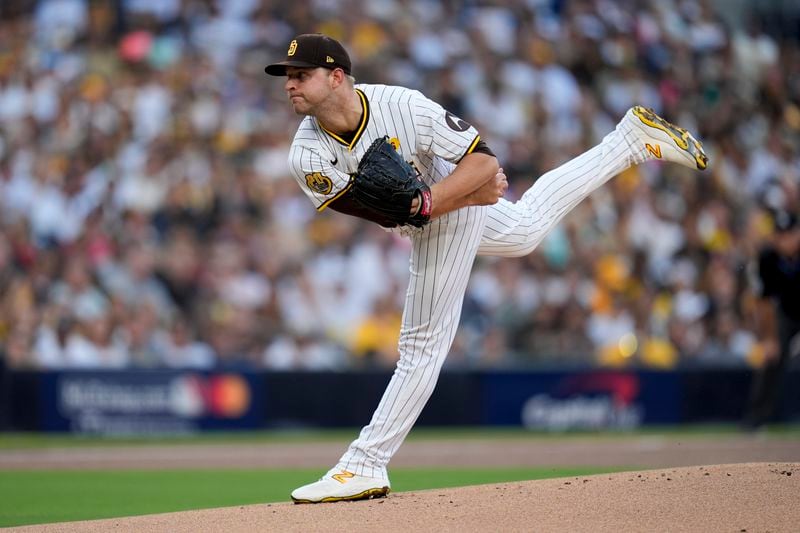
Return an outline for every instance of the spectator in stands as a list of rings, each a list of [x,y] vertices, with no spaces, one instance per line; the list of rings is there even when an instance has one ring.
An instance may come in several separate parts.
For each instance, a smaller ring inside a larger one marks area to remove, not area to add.
[[[36,332],[31,349],[32,362],[37,368],[46,369],[54,369],[65,368],[67,364],[65,353],[68,339],[75,326],[75,319],[70,316],[58,305],[50,305],[44,308],[41,322]]]
[[[115,324],[105,304],[100,301],[85,301],[75,312],[76,325],[67,338],[64,350],[64,358],[65,368],[74,369],[124,369],[131,363],[128,348],[116,329]]]
[[[621,4],[592,0],[576,2],[441,3],[421,18],[395,0],[353,9],[349,0],[310,10],[308,3],[136,0],[117,1],[51,0],[19,4],[0,18],[0,299],[30,302],[25,313],[14,307],[0,317],[0,347],[14,354],[13,366],[63,368],[70,339],[88,339],[87,313],[109,314],[90,344],[122,347],[137,327],[155,336],[148,365],[174,365],[165,337],[200,354],[211,348],[214,364],[258,368],[346,368],[357,325],[389,309],[392,287],[405,285],[408,250],[383,232],[343,217],[315,217],[287,171],[285,155],[296,118],[282,103],[281,87],[259,82],[263,59],[280,53],[290,35],[313,30],[335,35],[354,51],[363,81],[397,83],[418,88],[488,133],[510,180],[509,198],[529,187],[531,178],[593,145],[614,126],[611,117],[637,102],[699,132],[715,163],[707,180],[692,179],[678,168],[647,164],[617,179],[570,214],[559,233],[512,271],[502,262],[478,261],[469,291],[451,365],[597,363],[600,344],[614,344],[597,325],[607,321],[637,341],[624,363],[668,368],[688,364],[748,365],[757,359],[743,267],[766,230],[757,213],[761,204],[797,209],[800,196],[800,105],[796,100],[800,50],[795,11],[774,12],[759,3],[752,15],[728,5],[723,13],[712,2],[668,0],[627,9]],[[610,255],[627,268],[623,285],[611,289],[593,272],[600,259]],[[123,320],[143,299],[156,301],[158,320],[146,327]],[[336,324],[335,343],[320,342],[319,324]],[[186,356],[202,367],[208,356]],[[188,327],[171,324],[178,312]],[[126,351],[123,365],[138,360]],[[102,366],[110,358],[89,357]]]
[[[352,352],[357,366],[366,366],[390,367],[397,362],[397,346],[401,322],[401,315],[395,304],[393,295],[387,295],[377,301],[372,311],[356,328],[355,335],[352,346]]]
[[[164,364],[167,368],[184,369],[199,369],[203,370],[212,369],[215,365],[215,353],[209,345],[197,339],[197,333],[193,331],[189,322],[181,316],[176,316],[173,320],[169,331],[158,332],[156,341],[160,346]]]

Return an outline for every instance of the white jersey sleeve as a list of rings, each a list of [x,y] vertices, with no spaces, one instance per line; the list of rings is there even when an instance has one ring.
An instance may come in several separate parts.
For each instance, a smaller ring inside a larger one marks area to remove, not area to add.
[[[348,174],[337,169],[333,166],[337,156],[332,153],[324,153],[323,145],[316,143],[307,143],[295,141],[291,147],[288,160],[290,170],[292,174],[318,211],[325,209],[331,202],[346,192],[349,186],[350,178]]]
[[[481,139],[475,127],[446,110],[439,104],[429,99],[417,91],[413,91],[414,117],[414,123],[417,134],[417,142],[420,149],[424,152],[429,152],[451,163],[457,163],[466,155],[472,152]]]

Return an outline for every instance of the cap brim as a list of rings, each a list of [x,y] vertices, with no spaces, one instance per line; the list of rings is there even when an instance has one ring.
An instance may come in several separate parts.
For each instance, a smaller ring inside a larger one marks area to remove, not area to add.
[[[278,63],[272,64],[265,67],[265,72],[270,75],[275,76],[286,76],[286,67],[313,68],[320,67],[318,65],[302,61],[284,61]]]

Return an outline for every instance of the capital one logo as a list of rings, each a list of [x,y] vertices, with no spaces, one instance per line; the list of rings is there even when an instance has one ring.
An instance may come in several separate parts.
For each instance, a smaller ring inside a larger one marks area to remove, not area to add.
[[[592,373],[587,375],[570,376],[563,380],[551,394],[537,394],[529,398],[522,407],[521,417],[523,425],[528,428],[552,430],[614,428],[629,428],[639,426],[643,418],[643,409],[635,400],[639,392],[639,382],[637,376],[619,373]]]

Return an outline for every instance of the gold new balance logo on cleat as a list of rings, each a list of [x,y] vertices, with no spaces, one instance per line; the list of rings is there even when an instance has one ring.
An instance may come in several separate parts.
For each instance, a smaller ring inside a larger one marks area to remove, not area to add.
[[[655,147],[654,148],[652,144],[646,143],[645,146],[648,152],[658,159],[662,159],[662,154],[660,145],[655,145]]]
[[[343,471],[342,473],[331,476],[332,478],[341,483],[345,483],[346,480],[354,477],[354,474],[346,471]]]

